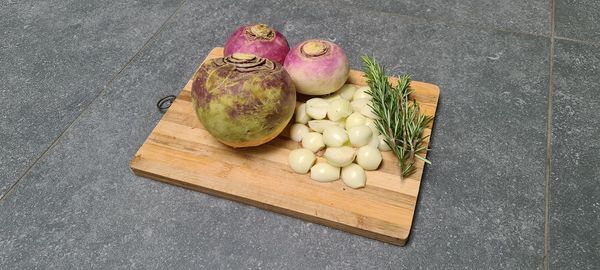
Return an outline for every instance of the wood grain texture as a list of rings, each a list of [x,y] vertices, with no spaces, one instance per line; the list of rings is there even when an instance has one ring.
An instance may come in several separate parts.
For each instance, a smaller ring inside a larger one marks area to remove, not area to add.
[[[416,173],[400,181],[398,162],[394,155],[384,151],[382,166],[376,171],[368,171],[366,188],[355,190],[347,187],[340,181],[321,183],[311,180],[308,175],[295,174],[286,163],[290,151],[300,147],[298,143],[288,139],[287,128],[279,137],[268,143],[255,148],[234,149],[222,144],[210,136],[197,119],[192,109],[191,98],[191,82],[190,80],[131,161],[131,168],[135,174],[248,204],[255,206],[397,245],[404,245],[410,233],[424,164],[419,161]],[[412,86],[415,90],[412,97],[416,99],[424,112],[431,117],[435,115],[440,89],[432,84],[413,81]],[[348,82],[359,85],[366,84],[361,72],[352,70]],[[223,48],[214,48],[206,59],[222,57]],[[431,134],[431,126],[425,132]]]

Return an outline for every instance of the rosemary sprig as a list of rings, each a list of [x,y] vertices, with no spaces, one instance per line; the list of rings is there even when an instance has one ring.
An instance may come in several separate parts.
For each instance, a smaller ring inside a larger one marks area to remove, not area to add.
[[[411,80],[409,75],[399,76],[397,86],[392,86],[382,67],[374,59],[363,55],[362,60],[364,64],[365,76],[370,89],[366,92],[372,96],[372,102],[369,106],[377,117],[375,121],[377,127],[380,133],[384,135],[384,140],[398,158],[402,172],[402,177],[406,177],[415,171],[414,165],[416,158],[420,159],[429,164],[432,163],[420,155],[428,150],[423,141],[429,136],[423,137],[423,131],[432,118],[421,113],[417,102],[413,100],[409,100],[409,96],[413,91],[410,87]]]

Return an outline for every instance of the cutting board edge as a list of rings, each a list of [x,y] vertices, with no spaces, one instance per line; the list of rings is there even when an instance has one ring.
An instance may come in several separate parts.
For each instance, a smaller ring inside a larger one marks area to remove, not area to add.
[[[156,174],[147,172],[140,168],[136,167],[137,162],[144,157],[137,155],[130,161],[130,168],[135,175],[165,183],[200,192],[213,196],[230,200],[280,214],[293,218],[297,218],[314,223],[340,230],[346,232],[398,246],[404,246],[410,235],[411,228],[398,237],[394,237],[366,230],[325,219],[320,218],[292,210],[264,203],[244,197],[237,196],[221,191],[190,184]]]

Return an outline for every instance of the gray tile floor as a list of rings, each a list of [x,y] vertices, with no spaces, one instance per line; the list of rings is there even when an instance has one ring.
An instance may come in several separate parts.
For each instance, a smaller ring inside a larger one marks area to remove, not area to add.
[[[4,112],[0,118],[0,269],[58,268],[225,269],[252,268],[283,269],[539,269],[597,269],[600,264],[600,45],[600,11],[597,1],[449,1],[366,1],[336,0],[326,4],[309,1],[191,1],[187,0],[115,1],[8,1],[0,2],[0,101]],[[393,73],[411,73],[415,79],[439,84],[442,91],[432,142],[432,166],[427,167],[411,238],[406,247],[397,247],[240,204],[133,176],[128,167],[129,161],[161,116],[154,108],[156,100],[165,95],[178,93],[197,65],[213,46],[221,46],[234,26],[260,21],[276,26],[294,43],[312,37],[328,38],[345,47],[354,68],[360,68],[358,55],[370,54],[381,60]]]

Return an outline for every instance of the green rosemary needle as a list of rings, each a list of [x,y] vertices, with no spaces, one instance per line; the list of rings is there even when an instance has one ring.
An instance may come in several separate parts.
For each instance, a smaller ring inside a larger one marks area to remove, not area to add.
[[[367,56],[363,56],[362,60],[364,64],[364,72],[370,89],[366,92],[373,97],[370,106],[373,112],[378,117],[375,121],[377,128],[384,137],[384,140],[398,158],[402,172],[400,176],[404,177],[408,176],[415,171],[414,165],[417,158],[422,160],[427,163],[431,164],[429,160],[420,155],[428,150],[424,141],[430,136],[423,136],[423,132],[432,118],[421,113],[417,102],[413,100],[409,100],[409,96],[413,91],[410,86],[411,79],[409,75],[399,76],[397,86],[392,86],[387,76],[385,75],[384,68],[373,59]]]

